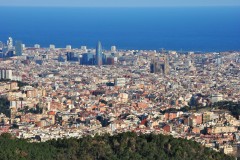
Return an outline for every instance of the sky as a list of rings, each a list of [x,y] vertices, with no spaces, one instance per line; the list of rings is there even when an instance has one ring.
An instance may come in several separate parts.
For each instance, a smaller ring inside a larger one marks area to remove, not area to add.
[[[183,6],[240,6],[240,0],[0,0],[0,6],[35,6],[56,7],[65,7],[63,6],[70,7],[157,7],[170,6],[174,7]]]

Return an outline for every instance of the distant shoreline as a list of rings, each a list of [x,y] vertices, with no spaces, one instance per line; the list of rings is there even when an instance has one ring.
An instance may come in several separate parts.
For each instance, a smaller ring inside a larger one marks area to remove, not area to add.
[[[117,48],[133,50],[158,50],[162,48],[167,50],[212,52],[233,51],[233,50],[240,51],[240,23],[239,18],[240,14],[240,10],[238,6],[234,7],[159,7],[158,8],[144,7],[140,8],[128,7],[118,8],[120,7],[107,8],[79,7],[81,8],[69,7],[1,7],[0,11],[1,19],[0,41],[6,42],[7,38],[11,36],[15,40],[20,40],[28,46],[32,46],[39,43],[43,48],[53,44],[57,47],[64,47],[70,44],[74,48],[78,48],[81,46],[87,46],[94,49],[98,40],[102,41],[103,49],[108,49],[115,44]]]

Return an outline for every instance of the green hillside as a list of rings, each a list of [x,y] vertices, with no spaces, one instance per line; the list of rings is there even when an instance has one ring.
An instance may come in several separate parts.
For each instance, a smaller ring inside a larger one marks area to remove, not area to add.
[[[38,160],[49,160],[53,159],[62,160],[68,159],[69,160],[75,160],[79,159],[86,160],[98,159],[102,160],[106,159],[110,160],[121,159],[125,160],[129,159],[148,160],[156,159],[159,160],[220,160],[231,160],[235,158],[216,152],[202,146],[195,142],[182,139],[176,139],[171,136],[157,135],[149,134],[151,135],[142,135],[138,136],[134,133],[129,132],[113,136],[106,135],[102,136],[96,136],[93,138],[89,136],[79,139],[72,138],[68,139],[51,140],[51,141],[40,143],[30,143],[25,140],[13,138],[8,134],[2,134],[0,137],[0,159],[7,160],[27,159]]]

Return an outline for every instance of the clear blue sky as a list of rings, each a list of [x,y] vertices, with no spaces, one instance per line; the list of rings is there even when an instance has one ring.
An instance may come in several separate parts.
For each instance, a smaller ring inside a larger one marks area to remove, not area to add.
[[[57,6],[61,6],[88,7],[141,7],[145,6],[148,7],[169,6],[240,6],[240,0],[0,0],[0,6]]]

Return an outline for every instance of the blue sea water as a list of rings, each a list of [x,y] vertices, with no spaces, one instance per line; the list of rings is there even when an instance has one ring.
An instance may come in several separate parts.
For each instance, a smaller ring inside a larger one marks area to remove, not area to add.
[[[95,47],[99,39],[102,43],[104,48],[109,49],[111,45],[115,45],[119,48],[124,49],[157,49],[164,48],[169,50],[202,51],[215,51],[240,50],[240,7],[171,7],[149,8],[60,8],[49,7],[43,8],[39,7],[0,7],[0,41],[6,41],[9,36],[13,37],[16,40],[22,40],[28,46],[32,46],[37,43],[44,47],[54,44],[58,47],[64,47],[69,44],[76,48],[86,44],[89,47]]]

